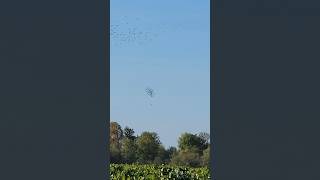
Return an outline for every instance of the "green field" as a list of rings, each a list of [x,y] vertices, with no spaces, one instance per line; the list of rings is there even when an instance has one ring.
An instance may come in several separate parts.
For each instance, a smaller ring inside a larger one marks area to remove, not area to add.
[[[211,179],[210,173],[207,167],[196,168],[180,166],[162,165],[141,165],[133,164],[135,165],[121,164],[110,164],[110,179],[115,180],[172,180],[170,179],[177,180],[204,180]]]

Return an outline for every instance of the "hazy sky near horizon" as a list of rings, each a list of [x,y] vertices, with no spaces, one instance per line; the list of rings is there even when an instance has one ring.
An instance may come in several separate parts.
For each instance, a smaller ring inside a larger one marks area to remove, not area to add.
[[[152,131],[157,132],[162,143],[167,147],[176,146],[179,135],[184,132],[198,133],[210,131],[210,11],[209,0],[111,0],[111,38],[110,75],[111,121],[117,121],[122,127],[129,126],[138,134],[144,131]],[[148,87],[154,88],[155,98],[149,98],[144,90]]]

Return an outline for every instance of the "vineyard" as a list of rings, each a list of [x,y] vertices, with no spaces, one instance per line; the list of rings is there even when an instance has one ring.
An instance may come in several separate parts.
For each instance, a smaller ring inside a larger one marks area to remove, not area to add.
[[[181,166],[161,165],[140,165],[136,164],[132,165],[124,164],[110,164],[110,179],[113,180],[172,180],[170,179],[179,180],[206,180],[211,179],[209,170],[207,167],[195,168]]]

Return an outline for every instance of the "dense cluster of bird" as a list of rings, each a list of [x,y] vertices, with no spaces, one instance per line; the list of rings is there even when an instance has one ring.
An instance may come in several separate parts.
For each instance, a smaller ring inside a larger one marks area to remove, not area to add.
[[[146,94],[151,98],[153,98],[155,94],[153,89],[148,87],[145,89]]]
[[[149,103],[151,107],[152,105],[152,101],[151,100],[154,98],[155,94],[154,90],[152,88],[148,87],[145,89],[145,91],[147,95],[150,99],[150,102]]]

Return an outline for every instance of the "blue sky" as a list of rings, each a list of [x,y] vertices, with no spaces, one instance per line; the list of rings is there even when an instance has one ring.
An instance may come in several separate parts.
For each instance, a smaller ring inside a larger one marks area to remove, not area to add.
[[[111,100],[111,121],[117,121],[122,126],[128,126],[132,128],[139,134],[144,131],[156,131],[165,147],[176,146],[179,135],[184,132],[198,133],[203,131],[210,132],[210,12],[209,0],[111,0],[111,23],[113,34],[111,38],[110,76]],[[144,91],[148,86],[155,90],[155,98],[149,98]]]

